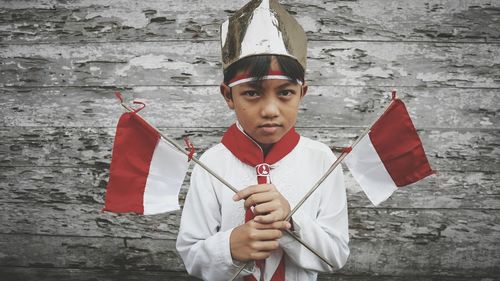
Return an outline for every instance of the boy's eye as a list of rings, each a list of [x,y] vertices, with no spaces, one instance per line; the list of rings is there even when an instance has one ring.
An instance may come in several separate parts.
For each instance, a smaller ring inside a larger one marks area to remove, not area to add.
[[[242,93],[243,96],[252,97],[258,97],[259,95],[259,93],[255,91],[246,91]]]
[[[294,94],[296,93],[292,90],[284,90],[280,91],[279,95],[282,96],[286,97]]]

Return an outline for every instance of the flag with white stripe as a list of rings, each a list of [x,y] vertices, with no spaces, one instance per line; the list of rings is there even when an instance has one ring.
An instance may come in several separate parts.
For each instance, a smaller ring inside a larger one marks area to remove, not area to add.
[[[346,157],[346,163],[353,176],[357,181],[373,204],[377,205],[386,200],[398,188],[414,183],[434,173],[427,159],[420,139],[404,104],[401,100],[394,98],[387,110],[374,124],[367,135],[365,135]]]
[[[133,111],[122,114],[118,123],[113,147],[109,181],[107,187],[104,211],[120,213],[130,212],[147,215],[155,214],[172,211],[179,210],[178,195],[189,165],[187,156],[161,138],[159,132]]]

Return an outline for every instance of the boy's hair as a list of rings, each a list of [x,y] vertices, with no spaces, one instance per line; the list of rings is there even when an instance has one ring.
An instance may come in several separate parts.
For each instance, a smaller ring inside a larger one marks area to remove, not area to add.
[[[298,61],[291,57],[278,55],[256,55],[243,58],[230,65],[224,72],[224,83],[227,84],[234,78],[239,71],[248,71],[250,75],[249,76],[257,78],[257,80],[261,80],[264,76],[268,75],[269,70],[272,58],[276,58],[282,72],[294,81],[298,80],[304,82],[305,72],[303,68]]]

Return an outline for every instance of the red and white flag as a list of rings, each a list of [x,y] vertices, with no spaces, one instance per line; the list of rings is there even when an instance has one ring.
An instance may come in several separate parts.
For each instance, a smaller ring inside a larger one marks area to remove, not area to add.
[[[414,183],[434,173],[426,157],[422,144],[410,117],[403,102],[394,97],[389,107],[374,124],[367,135],[365,135],[346,157],[346,163],[353,176],[357,181],[373,204],[377,205],[386,200],[398,188]]]
[[[133,111],[122,115],[118,123],[113,147],[109,181],[107,187],[104,211],[109,211],[119,213],[133,212],[138,214],[151,215],[179,209],[178,195],[189,165],[187,156],[161,138],[159,132]]]

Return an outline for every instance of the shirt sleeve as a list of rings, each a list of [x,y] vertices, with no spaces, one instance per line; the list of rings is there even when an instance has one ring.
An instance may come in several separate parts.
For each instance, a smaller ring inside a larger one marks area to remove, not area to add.
[[[189,274],[206,280],[222,280],[227,281],[237,270],[239,266],[233,262],[230,251],[230,235],[233,229],[224,231],[220,231],[221,220],[220,207],[214,188],[213,180],[209,174],[197,166],[194,167],[191,177],[191,182],[182,213],[179,233],[177,238],[176,247],[184,262],[185,267]],[[242,272],[242,276],[251,273],[246,270]]]
[[[349,250],[348,243],[349,239],[348,230],[348,219],[346,193],[343,174],[341,166],[338,166],[319,188],[316,192],[320,192],[320,205],[316,217],[312,217],[305,212],[297,212],[292,217],[294,227],[293,232],[306,243],[334,265],[334,269],[329,266],[313,253],[302,245],[289,235],[285,234],[280,240],[280,245],[292,262],[298,266],[307,270],[320,271],[330,271],[337,270],[344,266],[349,255]],[[330,166],[331,162],[326,166]]]

